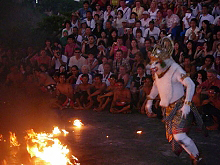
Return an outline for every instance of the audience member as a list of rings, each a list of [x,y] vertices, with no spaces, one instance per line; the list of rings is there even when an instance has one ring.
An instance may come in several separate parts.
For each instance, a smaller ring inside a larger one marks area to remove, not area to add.
[[[109,79],[113,73],[111,71],[111,65],[109,63],[105,63],[103,66],[103,72],[101,72],[102,77],[102,81],[104,84],[105,82],[108,87],[110,84]]]
[[[74,55],[70,58],[69,62],[69,66],[68,64],[69,68],[70,68],[75,65],[79,68],[80,68],[84,65],[86,65],[86,59],[85,58],[81,56],[81,52],[80,48],[76,48],[74,51]]]
[[[68,35],[67,44],[65,47],[65,56],[69,58],[73,56],[74,52],[77,47],[76,42],[75,44],[75,39],[73,35],[70,35],[69,37]]]
[[[81,20],[84,20],[86,17],[87,11],[93,12],[92,11],[91,7],[90,9],[89,6],[90,5],[88,1],[84,1],[83,4],[83,8],[80,8],[76,13],[76,15],[77,13]]]
[[[90,106],[89,108],[88,106],[88,109],[93,108],[95,110],[99,107],[99,103],[97,99],[100,94],[101,96],[104,92],[106,88],[106,84],[102,82],[102,76],[101,74],[97,74],[94,76],[94,80],[92,85],[91,86],[90,90],[88,92],[89,94],[88,99],[91,100],[92,100]]]
[[[73,85],[74,83],[75,85],[78,78],[79,74],[79,70],[78,66],[74,65],[70,68],[70,72],[68,76],[67,83],[69,83]]]
[[[66,65],[68,60],[66,56],[61,54],[61,53],[60,49],[56,49],[53,51],[53,55],[55,56],[52,57],[51,68],[52,66],[55,71],[59,69],[61,65],[65,66]]]
[[[114,92],[116,88],[116,84],[115,86],[117,79],[116,75],[112,74],[108,80],[110,83],[110,85],[105,89],[107,90],[105,90],[103,95],[99,95],[98,98],[97,98],[100,103],[99,102],[99,107],[96,109],[94,110],[98,111],[102,111],[109,105],[108,109],[110,109],[111,104],[113,99]]]
[[[89,91],[91,87],[91,84],[87,83],[89,82],[89,75],[87,74],[82,74],[81,78],[80,78],[82,83],[77,86],[76,93],[76,101],[78,106],[77,109],[81,110],[88,109],[88,107],[91,107],[92,101],[90,96],[89,98],[89,94],[88,90]]]
[[[131,94],[129,90],[130,89],[125,88],[124,80],[123,79],[119,79],[117,82],[117,86],[115,91],[114,89],[114,92],[112,104],[110,110],[111,113],[131,113]]]
[[[115,60],[113,62],[113,72],[116,74],[118,74],[119,70],[119,67],[123,65],[124,66],[126,66],[126,70],[127,68],[126,72],[130,71],[130,66],[129,61],[125,58],[123,58],[123,56],[122,52],[123,54],[122,50],[117,50],[116,53]]]
[[[73,99],[73,89],[71,84],[66,82],[66,75],[64,74],[60,74],[59,77],[59,82],[57,86],[56,87],[56,94],[58,97],[61,93],[62,94],[71,99],[72,101]]]
[[[212,69],[208,69],[210,70],[207,70],[207,80],[201,84],[199,86],[205,90],[209,90],[211,86],[218,86],[216,87],[220,88],[220,81],[217,77],[217,73],[216,70]]]
[[[88,83],[91,84],[92,84],[92,76],[93,75],[89,74],[89,66],[88,65],[84,65],[81,67],[81,72],[83,73],[79,75],[77,81],[76,80],[76,85],[78,85],[82,83],[81,78],[83,74],[88,74],[89,78]]]

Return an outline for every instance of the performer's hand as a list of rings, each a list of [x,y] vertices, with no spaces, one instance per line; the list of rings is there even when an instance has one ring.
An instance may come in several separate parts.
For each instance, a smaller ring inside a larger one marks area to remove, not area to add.
[[[181,107],[182,114],[182,118],[185,118],[186,120],[186,116],[189,114],[190,110],[190,106],[185,104],[184,104],[182,108]]]
[[[152,108],[153,100],[148,100],[145,106],[145,108],[146,114],[151,113],[152,113]]]

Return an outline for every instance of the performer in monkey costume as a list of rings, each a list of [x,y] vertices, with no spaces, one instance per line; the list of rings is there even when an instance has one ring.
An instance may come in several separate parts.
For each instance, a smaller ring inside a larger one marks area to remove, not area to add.
[[[148,100],[145,106],[146,112],[152,114],[152,109],[153,98],[154,100],[159,93],[160,101],[160,105],[163,109],[163,113],[164,117],[163,121],[165,122],[166,132],[166,136],[168,140],[172,145],[172,149],[175,154],[179,156],[183,149],[189,154],[191,158],[194,165],[200,164],[204,164],[204,160],[201,156],[195,144],[192,139],[187,136],[187,132],[189,132],[194,115],[197,124],[201,129],[204,128],[202,120],[197,110],[192,102],[192,98],[194,94],[195,89],[195,85],[193,82],[183,69],[173,60],[171,56],[173,51],[174,46],[172,41],[169,37],[164,37],[160,42],[160,44],[156,45],[152,53],[151,57],[151,69],[153,73],[154,81],[155,79],[152,89],[150,93],[147,97]]]

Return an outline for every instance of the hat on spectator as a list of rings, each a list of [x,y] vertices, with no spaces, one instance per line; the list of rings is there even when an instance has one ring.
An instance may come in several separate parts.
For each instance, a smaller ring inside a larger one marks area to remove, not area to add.
[[[144,11],[143,14],[149,14],[149,12],[148,11]]]
[[[126,23],[128,22],[126,21],[128,20],[124,19],[122,20],[122,24],[123,22]]]
[[[96,6],[100,6],[97,2]]]

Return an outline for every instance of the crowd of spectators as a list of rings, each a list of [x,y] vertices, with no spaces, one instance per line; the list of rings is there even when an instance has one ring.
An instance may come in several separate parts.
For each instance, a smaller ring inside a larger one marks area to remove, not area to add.
[[[59,39],[46,39],[44,46],[39,52],[36,52],[33,47],[29,47],[25,53],[20,50],[16,50],[12,51],[0,45],[0,82],[5,85],[19,87],[24,82],[28,82],[37,86],[44,92],[48,92],[57,97],[57,102],[53,105],[60,108],[69,107],[80,110],[88,109],[96,111],[108,110],[112,113],[130,113],[133,111],[138,111],[143,114],[148,114],[148,117],[161,117],[161,110],[159,104],[159,96],[154,102],[154,115],[149,115],[145,110],[146,97],[150,92],[153,82],[150,67],[150,56],[154,46],[164,37],[170,35],[174,42],[174,49],[172,57],[175,61],[182,66],[196,84],[196,91],[193,100],[204,120],[208,120],[209,117],[213,119],[213,125],[206,128],[213,129],[217,129],[220,121],[220,94],[219,94],[220,82],[220,1],[202,0],[194,1],[188,0],[158,0],[154,1],[146,0],[127,1],[123,0],[92,0],[92,2],[84,1],[83,7],[76,12],[72,13],[71,19],[66,21]]]

